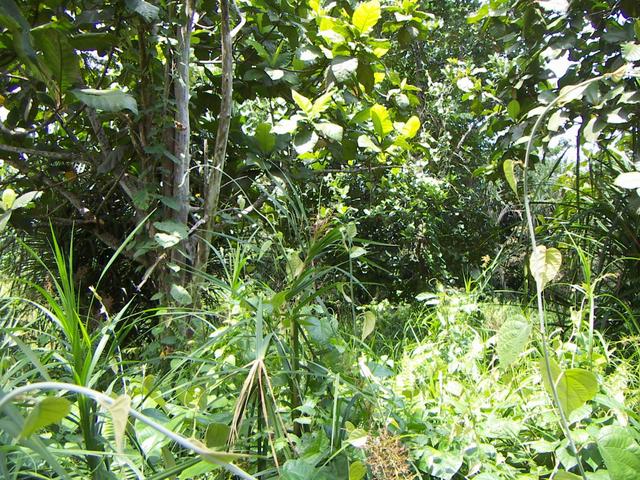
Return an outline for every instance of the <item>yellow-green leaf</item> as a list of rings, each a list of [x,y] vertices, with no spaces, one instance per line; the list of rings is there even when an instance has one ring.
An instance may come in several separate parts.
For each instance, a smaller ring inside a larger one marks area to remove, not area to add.
[[[358,460],[350,464],[349,469],[349,480],[362,480],[365,476],[367,471],[365,465],[360,461]]]
[[[515,165],[513,160],[505,160],[503,163],[503,169],[506,180],[509,185],[516,195],[518,195],[517,186],[517,181],[515,175]]]
[[[407,121],[402,129],[401,135],[407,138],[412,138],[416,135],[419,130],[421,125],[420,121],[417,116],[411,116]]]
[[[384,137],[393,130],[393,125],[389,116],[388,110],[382,105],[377,104],[372,106],[370,110],[371,117],[376,135],[380,138]]]
[[[598,390],[598,384],[596,376],[588,370],[577,368],[562,370],[554,360],[550,358],[551,378],[547,374],[544,358],[540,359],[540,367],[544,384],[548,393],[552,396],[551,381],[555,385],[560,405],[564,413],[568,415],[575,410],[594,398]]]
[[[546,285],[546,284],[555,278],[559,271],[562,261],[562,257],[560,251],[554,248],[547,248],[542,245],[538,245],[532,254],[530,260],[530,269],[534,278],[542,290]]]
[[[62,397],[47,397],[38,403],[30,412],[24,423],[20,438],[27,438],[38,430],[47,426],[58,422],[68,415],[71,407],[71,402]]]
[[[359,4],[354,11],[352,18],[352,23],[361,34],[366,33],[372,29],[378,22],[381,16],[381,7],[378,0],[373,0]]]
[[[374,331],[376,323],[376,316],[374,312],[369,311],[364,314],[364,319],[361,339],[364,340]]]
[[[15,200],[16,200],[17,196],[16,192],[12,189],[10,188],[6,188],[8,189],[5,189],[2,195],[1,205],[2,207],[5,211],[11,209]]]
[[[292,97],[295,102],[300,108],[304,112],[308,114],[311,112],[312,106],[312,102],[306,97],[294,90],[292,90]]]

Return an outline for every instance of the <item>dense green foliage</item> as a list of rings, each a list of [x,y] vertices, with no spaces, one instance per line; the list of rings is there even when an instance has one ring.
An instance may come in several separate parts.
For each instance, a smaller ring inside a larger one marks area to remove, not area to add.
[[[0,179],[2,186],[0,225],[0,477],[8,479],[251,479],[634,480],[640,477],[640,138],[640,8],[634,0],[383,0],[291,3],[285,0],[0,0]]]

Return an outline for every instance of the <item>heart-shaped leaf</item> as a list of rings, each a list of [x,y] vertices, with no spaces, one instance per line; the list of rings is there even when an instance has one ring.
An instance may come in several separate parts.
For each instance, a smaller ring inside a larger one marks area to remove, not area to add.
[[[532,254],[530,260],[530,269],[534,278],[542,290],[546,285],[546,284],[555,278],[559,271],[562,261],[562,257],[560,251],[554,248],[548,248],[542,245],[538,245]]]

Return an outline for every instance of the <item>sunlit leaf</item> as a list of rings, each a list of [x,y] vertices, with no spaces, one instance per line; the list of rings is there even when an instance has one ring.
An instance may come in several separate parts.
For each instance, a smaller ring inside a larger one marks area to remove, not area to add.
[[[375,133],[379,138],[383,138],[385,136],[393,130],[393,125],[390,118],[388,110],[382,105],[377,104],[372,106],[370,110],[371,119],[373,123]]]
[[[99,90],[86,88],[84,89],[76,89],[71,92],[82,102],[95,109],[110,112],[117,112],[127,109],[136,114],[138,113],[137,103],[134,97],[118,89],[104,90]]]
[[[292,97],[295,102],[302,111],[308,114],[311,112],[312,106],[312,102],[306,97],[294,90],[292,90]]]
[[[357,28],[360,33],[368,33],[377,23],[381,16],[381,7],[378,0],[373,0],[359,4],[355,9],[352,18],[352,24]]]
[[[640,171],[636,171],[634,172],[626,172],[619,174],[616,178],[614,182],[615,185],[621,188],[628,189],[640,189]]]
[[[119,453],[123,453],[125,433],[131,404],[131,398],[127,395],[122,395],[117,397],[112,404],[107,406],[108,410],[111,415],[114,429],[114,433],[116,450]]]
[[[71,406],[71,402],[61,397],[47,397],[42,400],[31,410],[24,423],[20,436],[22,438],[26,438],[41,429],[47,426],[58,422],[64,418],[69,414]]]
[[[401,131],[401,135],[406,138],[413,138],[418,132],[420,128],[421,124],[419,118],[416,116],[411,116],[407,121]]]
[[[548,248],[542,245],[538,245],[531,255],[530,262],[530,269],[534,278],[542,290],[545,287],[547,283],[554,279],[558,273],[562,262],[562,257],[560,251],[554,248]]]
[[[539,365],[545,387],[550,396],[552,396],[551,382],[555,385],[562,410],[567,415],[587,402],[593,399],[598,391],[598,384],[596,376],[588,370],[577,368],[562,370],[553,359],[549,359],[551,368],[551,379],[547,373],[544,358],[541,358]]]

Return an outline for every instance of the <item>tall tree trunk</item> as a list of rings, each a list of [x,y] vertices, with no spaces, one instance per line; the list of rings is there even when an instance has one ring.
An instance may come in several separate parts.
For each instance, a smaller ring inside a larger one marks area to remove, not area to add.
[[[223,172],[226,156],[226,151],[230,126],[232,109],[233,76],[232,33],[230,27],[229,0],[220,0],[220,5],[222,57],[222,69],[221,108],[219,116],[213,158],[213,165],[207,178],[204,211],[203,216],[203,227],[197,240],[196,255],[194,266],[197,271],[205,269],[209,256],[210,249],[208,245],[212,238],[212,230],[215,218],[215,212],[218,205]]]
[[[190,64],[190,44],[193,22],[193,15],[192,0],[186,0],[183,13],[184,21],[178,31],[178,47],[175,86],[175,100],[176,104],[175,121],[175,134],[174,153],[177,160],[173,170],[173,196],[179,205],[179,210],[175,212],[174,218],[177,222],[187,225],[190,205],[190,186],[189,179],[190,157],[190,131],[189,112],[190,90],[189,82]],[[180,262],[184,260],[176,248],[172,254],[172,260]]]

